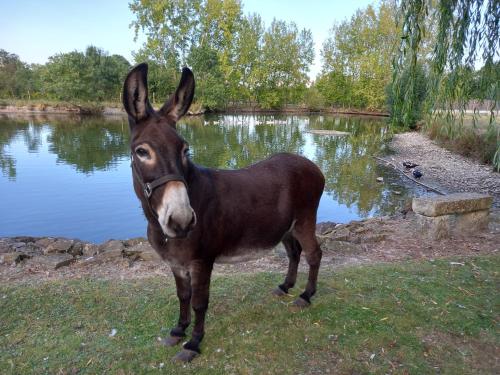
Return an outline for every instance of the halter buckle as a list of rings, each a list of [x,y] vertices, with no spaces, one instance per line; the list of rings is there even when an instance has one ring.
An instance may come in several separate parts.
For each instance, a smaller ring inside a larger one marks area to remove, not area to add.
[[[149,198],[150,198],[152,194],[153,190],[150,183],[146,183],[144,186],[144,193],[148,199]]]

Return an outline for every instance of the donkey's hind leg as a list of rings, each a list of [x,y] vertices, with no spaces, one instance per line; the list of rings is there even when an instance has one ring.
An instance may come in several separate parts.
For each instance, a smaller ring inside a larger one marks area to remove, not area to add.
[[[294,287],[296,281],[297,275],[298,266],[300,261],[300,257],[302,249],[300,243],[293,237],[291,233],[286,233],[282,241],[285,247],[289,260],[289,264],[287,274],[284,283],[279,285],[273,292],[274,295],[281,296],[287,294],[289,289]]]
[[[322,252],[315,235],[315,218],[301,223],[297,223],[293,231],[293,236],[297,239],[305,254],[306,259],[309,266],[309,270],[308,281],[305,290],[294,303],[296,306],[303,307],[309,306],[311,302],[311,298],[316,292],[318,274],[322,256]]]

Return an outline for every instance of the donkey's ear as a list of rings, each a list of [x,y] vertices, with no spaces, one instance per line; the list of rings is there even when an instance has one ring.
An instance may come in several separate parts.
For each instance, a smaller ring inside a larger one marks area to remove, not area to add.
[[[169,115],[173,117],[175,121],[178,121],[188,110],[192,102],[194,94],[195,88],[195,83],[194,76],[192,72],[189,68],[185,67],[182,71],[182,74],[179,85],[175,92],[167,101],[160,110],[161,113],[166,116]]]
[[[123,104],[127,113],[136,123],[148,117],[153,110],[148,99],[148,88],[147,81],[148,65],[145,63],[141,63],[132,69],[125,80],[123,90]]]

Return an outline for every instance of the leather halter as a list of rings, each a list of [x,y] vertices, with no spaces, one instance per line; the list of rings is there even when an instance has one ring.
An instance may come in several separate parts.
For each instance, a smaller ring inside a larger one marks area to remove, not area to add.
[[[187,189],[187,184],[183,176],[179,174],[167,174],[155,179],[150,182],[145,182],[140,171],[135,164],[134,156],[132,153],[131,158],[131,165],[133,176],[140,185],[148,203],[150,209],[156,218],[158,219],[158,216],[155,210],[151,207],[150,199],[155,189],[171,181],[179,181],[183,183]]]

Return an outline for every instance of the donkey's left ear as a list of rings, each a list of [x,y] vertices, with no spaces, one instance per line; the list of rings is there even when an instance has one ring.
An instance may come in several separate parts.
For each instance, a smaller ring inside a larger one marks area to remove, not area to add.
[[[194,76],[192,72],[189,68],[186,67],[182,69],[182,74],[179,85],[175,92],[167,101],[160,110],[161,113],[166,116],[169,115],[173,117],[175,121],[178,121],[188,110],[192,102],[194,95],[195,87],[195,83]]]

